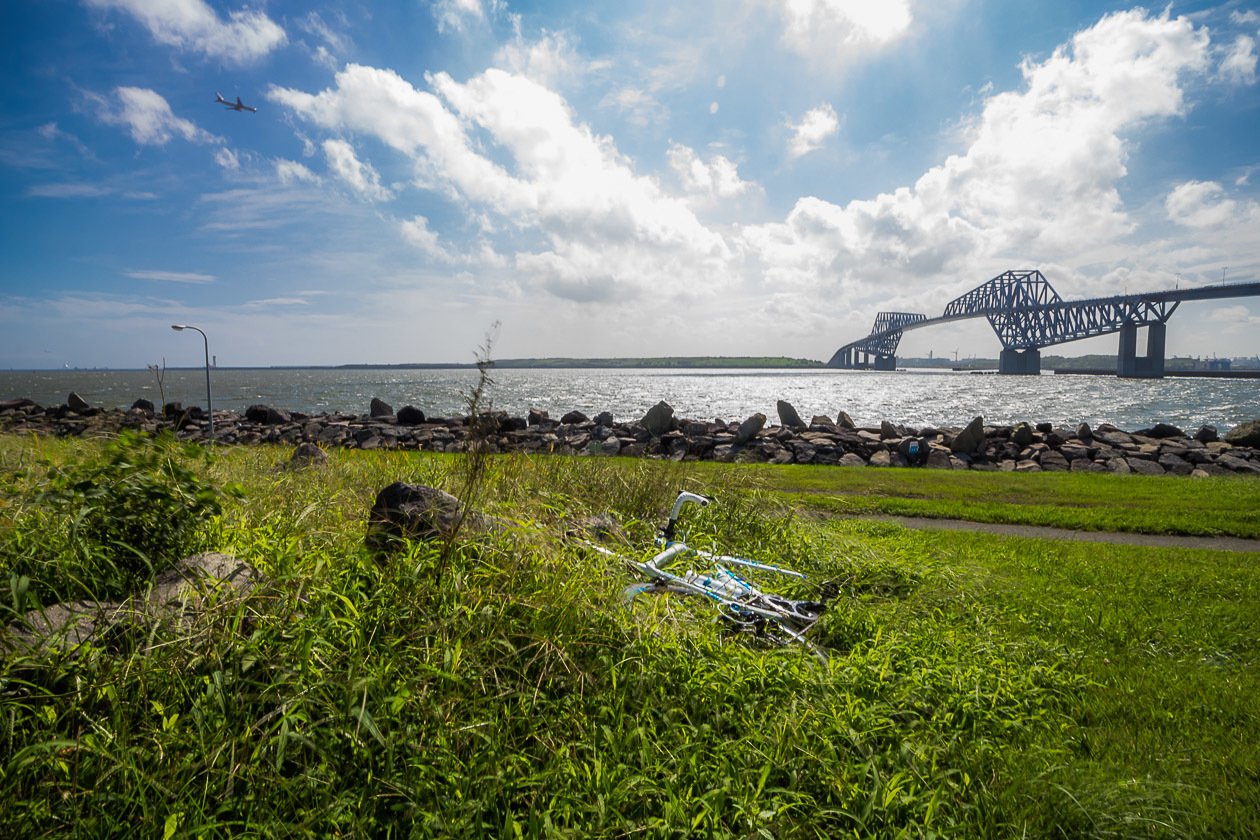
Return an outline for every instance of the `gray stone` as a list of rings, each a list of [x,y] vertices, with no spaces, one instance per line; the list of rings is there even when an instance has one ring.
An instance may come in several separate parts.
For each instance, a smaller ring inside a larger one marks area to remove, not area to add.
[[[901,432],[890,422],[885,420],[881,421],[880,432],[881,439],[886,440],[901,437]]]
[[[67,406],[69,410],[78,413],[86,413],[90,408],[90,404],[75,392],[70,392],[67,399]]]
[[[439,489],[424,485],[396,482],[380,490],[370,511],[366,540],[368,545],[378,551],[388,550],[398,540],[429,540],[449,536],[459,523],[461,504],[456,497]],[[501,531],[505,526],[501,521],[474,511],[467,511],[462,524],[478,531]]]
[[[844,411],[839,411],[838,416],[837,425],[844,429],[853,430],[857,429],[856,425],[850,416]]]
[[[1137,458],[1127,458],[1126,460],[1131,472],[1143,475],[1163,475],[1165,471],[1156,461]]]
[[[1021,422],[1012,429],[1010,441],[1022,447],[1027,447],[1032,444],[1034,438],[1032,429],[1027,422]]]
[[[972,453],[977,451],[984,442],[983,417],[976,416],[967,427],[954,438],[950,445],[951,451],[955,453]]]
[[[1087,422],[1081,422],[1076,429],[1076,437],[1081,440],[1092,440],[1093,434],[1091,427]]]
[[[949,454],[945,451],[940,449],[933,449],[929,452],[926,464],[926,468],[931,469],[953,469]]]
[[[426,422],[426,417],[423,411],[411,405],[406,405],[397,412],[396,418],[398,423],[407,426],[413,426],[420,425]]]
[[[560,422],[563,424],[576,424],[589,422],[589,417],[580,411],[574,410],[563,415]]]
[[[547,411],[534,408],[530,408],[528,412],[527,419],[528,425],[532,426],[544,424],[549,422],[549,416]]]
[[[672,429],[674,409],[664,401],[660,401],[650,409],[638,423],[654,437],[659,437]]]
[[[817,426],[832,427],[836,425],[830,418],[824,415],[815,415],[810,422],[811,427]]]
[[[328,459],[325,451],[315,443],[304,442],[297,447],[287,463],[289,469],[300,469],[313,466],[317,467],[326,464]]]
[[[742,422],[735,435],[734,443],[738,445],[745,445],[755,438],[758,433],[762,430],[767,420],[766,416],[761,413],[756,413]]]
[[[1158,439],[1164,439],[1176,437],[1186,437],[1185,433],[1180,429],[1172,425],[1160,422],[1145,432],[1146,436]]]
[[[374,397],[370,403],[370,416],[374,418],[381,417],[394,416],[393,408],[382,400]]]
[[[5,634],[0,634],[0,645],[13,651],[38,652],[61,649],[74,653],[84,642],[107,639],[124,626],[151,625],[157,621],[172,621],[176,630],[188,632],[211,605],[222,605],[249,595],[262,580],[261,572],[229,555],[211,552],[189,556],[157,575],[147,591],[119,602],[80,601],[28,612]]]
[[[1216,465],[1233,472],[1252,474],[1260,473],[1260,467],[1250,461],[1240,458],[1233,454],[1221,454],[1216,461]]]
[[[1017,472],[1023,473],[1028,472],[1041,472],[1042,470],[1041,466],[1036,462],[1031,460],[1023,460],[1016,463],[1015,470]]]
[[[781,425],[788,428],[797,429],[801,429],[806,428],[806,425],[792,405],[784,400],[777,400],[777,410]]]
[[[596,414],[592,421],[596,425],[609,427],[614,425],[614,418],[610,411],[604,411]]]
[[[869,466],[876,467],[888,467],[892,465],[892,453],[884,449],[880,449],[872,454],[869,460]]]
[[[863,467],[867,466],[867,462],[859,455],[855,453],[850,452],[844,454],[838,461],[838,466],[851,467]]]
[[[1132,470],[1127,461],[1122,457],[1118,457],[1107,460],[1106,467],[1108,471],[1115,474],[1124,475],[1130,474]]]
[[[1166,472],[1176,475],[1189,475],[1193,469],[1192,465],[1177,455],[1172,453],[1165,453],[1159,458],[1157,463],[1164,468]]]
[[[1254,448],[1260,448],[1260,418],[1236,426],[1229,430],[1223,440],[1233,446],[1244,446]]]
[[[1067,471],[1069,468],[1069,464],[1066,458],[1061,454],[1052,450],[1043,451],[1039,456],[1038,461],[1043,471]]]
[[[292,422],[292,416],[287,410],[274,408],[268,408],[266,413],[265,424],[270,425],[279,425]]]
[[[1219,440],[1218,429],[1212,425],[1203,425],[1198,430],[1194,436],[1194,440],[1198,441],[1205,444]]]

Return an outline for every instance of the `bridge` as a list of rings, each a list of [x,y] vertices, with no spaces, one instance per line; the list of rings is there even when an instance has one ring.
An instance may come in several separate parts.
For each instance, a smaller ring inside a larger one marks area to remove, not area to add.
[[[1133,378],[1163,378],[1167,322],[1182,301],[1219,299],[1260,295],[1260,282],[1247,282],[1068,301],[1064,301],[1038,270],[1009,270],[947,304],[942,316],[931,318],[919,313],[879,312],[870,335],[839,348],[827,364],[839,369],[895,370],[897,348],[904,331],[970,318],[986,317],[1002,344],[999,374],[1039,374],[1041,348],[1111,333],[1120,333],[1117,376]],[[1147,329],[1146,355],[1137,356],[1137,329]]]

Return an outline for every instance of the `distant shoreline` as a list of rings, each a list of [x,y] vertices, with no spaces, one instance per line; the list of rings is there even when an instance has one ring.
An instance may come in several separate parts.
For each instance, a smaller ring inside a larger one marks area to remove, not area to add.
[[[586,359],[562,357],[513,359],[493,359],[493,367],[500,369],[681,369],[704,368],[731,369],[828,369],[822,361],[784,357],[720,357],[651,357],[595,358]],[[353,363],[338,365],[265,365],[215,366],[212,370],[441,370],[476,369],[477,363],[444,363],[431,362],[385,364]],[[10,370],[79,371],[132,371],[146,368],[10,368]],[[204,365],[191,366],[167,366],[166,370],[204,370]]]

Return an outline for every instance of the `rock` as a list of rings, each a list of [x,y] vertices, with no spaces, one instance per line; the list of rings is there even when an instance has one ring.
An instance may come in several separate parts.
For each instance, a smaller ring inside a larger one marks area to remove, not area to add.
[[[1012,429],[1010,440],[1022,447],[1028,447],[1033,441],[1033,431],[1027,422],[1021,422]]]
[[[302,469],[308,467],[317,467],[325,465],[328,459],[326,452],[315,443],[303,442],[297,447],[287,463],[288,469]]]
[[[71,392],[68,396],[66,404],[70,411],[77,413],[86,413],[90,408],[90,404],[75,392]]]
[[[983,417],[976,416],[963,431],[958,434],[950,444],[950,451],[956,453],[969,453],[976,452],[984,442]]]
[[[855,430],[857,429],[856,425],[850,416],[844,411],[839,411],[838,416],[837,425],[841,428],[851,430]]]
[[[1061,454],[1052,450],[1047,450],[1040,453],[1038,457],[1038,462],[1043,471],[1065,471],[1069,470],[1069,464],[1066,458]]]
[[[1260,419],[1256,419],[1249,422],[1238,425],[1228,431],[1225,436],[1224,441],[1234,446],[1245,446],[1253,448],[1260,448]]]
[[[601,426],[610,427],[614,425],[614,417],[610,412],[606,411],[596,414],[592,421],[597,426]]]
[[[1051,432],[1053,429],[1053,424],[1046,422],[1038,423],[1035,427],[1036,431],[1043,434]]]
[[[618,540],[625,540],[624,533],[619,523],[610,514],[602,513],[578,518],[568,523],[565,532],[568,536],[600,539],[605,538],[612,538]]]
[[[460,511],[460,502],[456,497],[439,489],[424,485],[396,482],[380,490],[370,512],[366,541],[369,546],[378,551],[387,551],[399,540],[429,540],[449,536],[456,526]],[[463,524],[479,531],[501,531],[504,526],[500,520],[469,510]]]
[[[928,463],[930,455],[926,442],[916,438],[911,437],[901,440],[897,447],[897,453],[905,461],[908,466],[922,466]]]
[[[549,416],[547,411],[534,408],[530,408],[528,412],[527,421],[528,425],[533,426],[544,424],[549,422]]]
[[[28,398],[16,398],[3,401],[0,401],[0,412],[29,407],[38,407],[34,401]]]
[[[762,430],[767,420],[766,416],[761,413],[756,413],[742,422],[735,435],[734,444],[739,445],[745,445],[755,438],[758,433]]]
[[[581,412],[574,410],[563,415],[560,422],[563,424],[576,424],[589,422],[589,417]]]
[[[261,572],[229,555],[218,553],[201,553],[184,559],[157,575],[148,591],[119,602],[80,601],[28,612],[1,637],[0,646],[16,651],[40,652],[58,648],[72,652],[88,640],[104,642],[107,646],[130,626],[150,625],[157,621],[172,620],[178,630],[187,631],[195,625],[203,612],[208,598],[218,606],[228,599],[247,597],[262,580]]]
[[[279,425],[292,422],[292,416],[286,409],[272,408],[268,407],[265,422],[266,425]]]
[[[839,460],[838,465],[848,467],[863,467],[867,466],[867,462],[859,455],[855,453],[850,452],[844,454]]]
[[[872,454],[869,460],[869,466],[874,467],[888,467],[892,465],[892,455],[887,449],[880,449]]]
[[[1221,454],[1216,461],[1216,465],[1233,472],[1253,474],[1260,473],[1260,467],[1253,463],[1232,454]]]
[[[777,412],[782,426],[793,429],[801,429],[806,428],[806,425],[792,405],[784,400],[777,400]]]
[[[1131,472],[1144,475],[1163,475],[1165,471],[1163,467],[1153,460],[1147,460],[1136,458],[1129,458],[1124,459],[1127,463]]]
[[[901,437],[900,431],[890,422],[885,420],[881,421],[880,432],[881,439],[886,440]]]
[[[1093,436],[1092,430],[1089,424],[1084,421],[1077,426],[1076,433],[1076,437],[1081,441],[1092,440]]]
[[[373,397],[370,403],[370,416],[373,418],[393,416],[394,414],[393,408],[382,400]]]
[[[926,469],[952,469],[953,467],[949,455],[946,451],[939,449],[933,449],[929,452],[926,464]],[[1012,461],[1012,467],[1014,466]]]
[[[398,424],[406,426],[416,426],[426,423],[426,417],[423,411],[411,405],[406,405],[396,413],[396,417]]]
[[[244,416],[247,421],[260,424],[266,424],[268,413],[270,409],[267,405],[259,404],[255,404],[249,406],[245,411]]]
[[[814,415],[810,422],[810,427],[820,426],[827,427],[834,427],[836,424],[828,417],[824,415]]]
[[[1032,460],[1021,460],[1016,463],[1015,468],[1015,472],[1025,473],[1030,472],[1038,472],[1042,471],[1041,466],[1036,462]]]
[[[1205,444],[1218,441],[1219,437],[1217,427],[1210,425],[1204,425],[1199,428],[1193,439]]]
[[[1180,429],[1172,425],[1160,422],[1156,424],[1153,428],[1145,431],[1146,436],[1158,439],[1163,439],[1177,437],[1186,437],[1185,433]],[[1144,432],[1138,432],[1139,435]]]
[[[658,438],[663,434],[671,430],[673,423],[674,408],[664,401],[660,401],[650,409],[638,423],[654,437]],[[611,425],[611,414],[610,421],[608,425]]]
[[[144,412],[147,417],[153,417],[156,409],[153,403],[146,399],[141,398],[134,401],[130,409],[138,409]]]
[[[1160,456],[1157,462],[1167,472],[1176,475],[1189,475],[1193,470],[1193,466],[1185,460],[1177,455],[1172,453],[1165,453]]]

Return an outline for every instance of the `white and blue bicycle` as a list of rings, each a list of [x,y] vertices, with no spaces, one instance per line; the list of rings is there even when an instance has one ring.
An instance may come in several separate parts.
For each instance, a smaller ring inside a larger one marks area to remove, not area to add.
[[[675,500],[667,523],[661,530],[656,543],[659,552],[649,560],[642,562],[627,558],[594,543],[587,543],[596,551],[624,562],[646,580],[627,586],[623,592],[626,601],[631,602],[641,594],[672,593],[706,598],[716,607],[718,619],[732,631],[777,645],[803,644],[825,663],[826,654],[805,637],[805,633],[825,611],[825,604],[819,601],[789,599],[760,588],[751,581],[746,572],[755,570],[802,581],[807,577],[802,573],[771,564],[728,555],[718,555],[689,547],[677,531],[679,516],[689,503],[705,508],[714,501],[711,497],[684,491]],[[676,572],[672,568],[684,560],[697,558],[712,566],[708,569]]]

